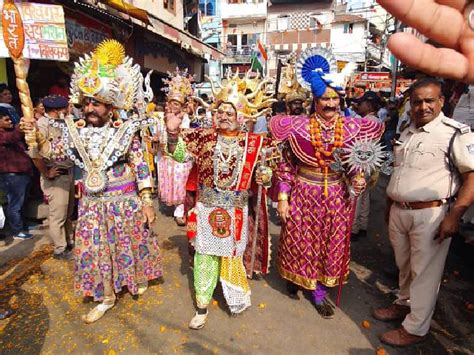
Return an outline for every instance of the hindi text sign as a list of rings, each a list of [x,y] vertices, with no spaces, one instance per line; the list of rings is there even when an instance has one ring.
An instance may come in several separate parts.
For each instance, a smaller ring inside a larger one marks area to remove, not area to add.
[[[11,1],[7,1],[3,4],[2,11],[2,24],[4,43],[10,55],[14,58],[20,57],[24,48],[25,39],[22,19],[19,11],[15,4]]]
[[[46,4],[19,2],[15,4],[10,0],[4,1],[0,0],[0,6],[3,8],[2,13],[2,27],[3,41],[0,41],[0,57],[19,57],[22,53],[24,58],[61,61],[69,61],[68,40],[65,27],[64,11],[62,6]]]

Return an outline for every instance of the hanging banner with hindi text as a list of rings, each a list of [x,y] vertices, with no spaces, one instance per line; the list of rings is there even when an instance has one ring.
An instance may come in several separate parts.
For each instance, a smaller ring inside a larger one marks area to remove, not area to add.
[[[24,58],[60,61],[69,61],[68,45],[65,25],[64,12],[62,6],[45,4],[19,2],[15,2],[16,8],[7,2],[4,7],[4,1],[0,0],[0,9],[2,9],[2,18],[0,34],[2,37],[0,41],[0,57],[10,57],[9,48],[12,55],[19,55],[21,50],[22,40],[24,44],[22,52]]]

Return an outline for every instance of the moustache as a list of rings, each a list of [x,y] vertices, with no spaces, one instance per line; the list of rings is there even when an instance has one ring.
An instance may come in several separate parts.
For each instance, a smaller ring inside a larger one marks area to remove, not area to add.
[[[101,117],[100,116],[96,111],[89,111],[91,112],[87,112],[86,111],[85,116],[86,119],[90,117],[91,116]]]
[[[333,111],[332,112],[336,111],[336,108],[334,107],[325,107],[324,106],[323,111],[329,112]]]

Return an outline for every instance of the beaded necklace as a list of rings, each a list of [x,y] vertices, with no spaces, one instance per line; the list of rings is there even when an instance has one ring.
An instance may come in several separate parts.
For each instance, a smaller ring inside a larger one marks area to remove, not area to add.
[[[322,120],[315,114],[310,119],[310,131],[311,143],[315,150],[315,157],[317,158],[319,167],[323,170],[324,176],[324,192],[325,196],[328,196],[328,179],[329,163],[324,157],[328,158],[332,156],[337,149],[343,147],[343,129],[344,119],[341,115],[335,120],[331,122],[326,122]],[[326,147],[332,144],[332,146],[328,151]],[[325,135],[322,134],[322,129],[327,134]]]
[[[238,179],[241,168],[243,151],[239,146],[239,141],[238,137],[225,137],[221,135],[218,135],[217,143],[215,149],[213,158],[214,168],[214,172],[213,181],[216,189],[220,191],[224,191],[235,185]],[[227,178],[223,178],[221,175],[229,174],[231,167],[231,163],[232,159],[235,159],[235,166],[231,176]]]

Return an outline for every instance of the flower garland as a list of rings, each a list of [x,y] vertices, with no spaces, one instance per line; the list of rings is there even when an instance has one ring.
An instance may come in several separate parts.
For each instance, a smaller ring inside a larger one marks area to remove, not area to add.
[[[323,170],[324,176],[324,192],[325,196],[328,196],[328,182],[327,180],[329,168],[329,163],[325,158],[331,157],[337,149],[343,147],[343,132],[344,118],[341,116],[334,121],[332,125],[328,125],[315,115],[310,118],[310,133],[311,143],[315,149],[315,157],[317,158],[319,167]],[[322,133],[322,130],[329,133],[325,138]],[[332,144],[331,148],[327,151],[326,146]]]

